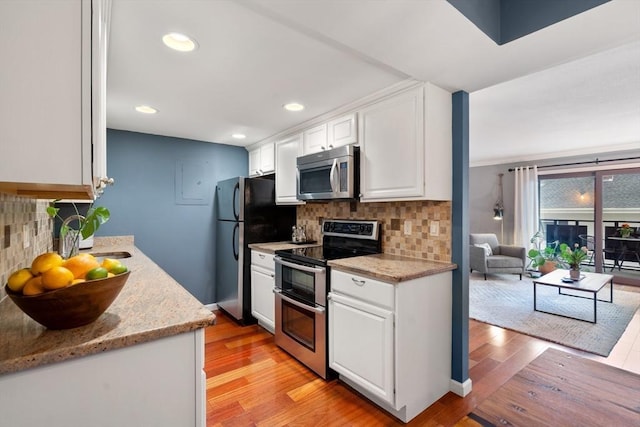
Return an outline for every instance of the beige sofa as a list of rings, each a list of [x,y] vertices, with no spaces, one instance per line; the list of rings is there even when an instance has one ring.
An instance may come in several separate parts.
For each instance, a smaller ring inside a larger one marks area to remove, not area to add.
[[[470,234],[470,266],[471,272],[476,271],[484,274],[485,281],[487,274],[498,274],[502,273],[511,274],[518,274],[521,281],[526,265],[526,249],[522,247],[503,245],[499,244],[496,234],[484,233],[482,234]]]

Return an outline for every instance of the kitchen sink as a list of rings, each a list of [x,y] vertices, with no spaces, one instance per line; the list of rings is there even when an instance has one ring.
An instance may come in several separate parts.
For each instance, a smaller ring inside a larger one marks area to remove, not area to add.
[[[117,259],[128,258],[132,256],[130,252],[124,251],[114,251],[112,252],[101,252],[91,253],[94,257],[99,258],[108,258]]]

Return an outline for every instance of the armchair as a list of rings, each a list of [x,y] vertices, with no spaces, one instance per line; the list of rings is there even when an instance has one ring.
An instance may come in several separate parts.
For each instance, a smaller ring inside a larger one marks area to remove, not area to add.
[[[522,247],[503,245],[499,244],[496,234],[483,233],[485,234],[470,234],[470,268],[472,273],[475,270],[483,274],[486,281],[486,275],[494,273],[509,273],[518,274],[521,281],[526,263],[526,249]],[[484,248],[475,245],[486,245],[490,248],[490,253]]]

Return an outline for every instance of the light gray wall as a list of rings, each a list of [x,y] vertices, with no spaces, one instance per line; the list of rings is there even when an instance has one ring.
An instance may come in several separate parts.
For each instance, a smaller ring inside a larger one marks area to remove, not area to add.
[[[469,209],[470,233],[495,233],[500,241],[500,221],[493,220],[493,207],[498,197],[498,174],[503,172],[504,204],[504,242],[500,243],[512,244],[513,240],[514,208],[514,173],[507,170],[519,166],[541,166],[580,162],[626,158],[640,156],[640,150],[632,150],[595,154],[584,156],[565,157],[525,162],[512,163],[475,167],[470,167],[469,178]],[[583,167],[594,165],[583,165],[575,165]],[[560,169],[567,169],[571,167],[567,166]],[[547,172],[553,169],[542,169]],[[639,159],[633,162],[638,163]]]

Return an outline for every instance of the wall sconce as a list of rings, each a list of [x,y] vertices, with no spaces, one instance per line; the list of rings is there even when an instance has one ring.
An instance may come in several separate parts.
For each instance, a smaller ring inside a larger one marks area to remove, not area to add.
[[[495,204],[493,209],[494,211],[494,217],[493,215],[494,220],[502,220],[504,216],[503,195],[502,178],[504,174],[500,172],[499,177],[499,196]]]

